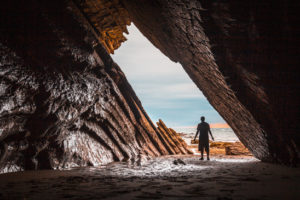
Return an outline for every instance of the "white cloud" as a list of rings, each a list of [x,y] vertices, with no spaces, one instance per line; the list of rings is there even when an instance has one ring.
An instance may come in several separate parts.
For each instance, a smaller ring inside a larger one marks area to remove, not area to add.
[[[176,77],[184,75],[186,77],[188,77],[183,69],[180,64],[172,62],[169,58],[164,55],[145,38],[134,25],[130,25],[129,30],[128,41],[122,44],[120,48],[116,50],[114,55],[111,55],[117,63],[122,64],[122,70],[127,74],[129,78],[139,79],[140,78],[148,75],[165,76]]]
[[[147,84],[141,84],[138,86],[136,86],[136,91],[139,95],[143,96],[144,99],[148,97],[152,99],[181,99],[200,98],[204,98],[203,94],[202,94],[196,86],[192,83],[177,83],[160,85],[158,84],[153,84],[149,83]]]
[[[116,62],[119,63],[140,98],[147,101],[147,98],[155,99],[170,99],[199,98],[203,98],[203,94],[201,92],[190,79],[180,64],[172,62],[169,58],[164,55],[147,40],[138,30],[133,24],[129,29],[128,41],[123,44],[115,53],[113,57]]]

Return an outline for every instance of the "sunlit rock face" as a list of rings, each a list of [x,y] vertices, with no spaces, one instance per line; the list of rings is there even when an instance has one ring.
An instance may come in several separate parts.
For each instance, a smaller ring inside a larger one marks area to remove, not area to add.
[[[203,92],[211,104],[231,126],[239,138],[251,151],[256,157],[264,161],[268,161],[292,164],[299,162],[299,148],[300,140],[298,132],[299,126],[299,83],[297,69],[300,63],[299,54],[299,3],[292,4],[285,1],[222,1],[174,0],[122,0],[133,22],[149,40],[173,61],[180,62],[193,81]]]
[[[120,0],[83,0],[72,0],[73,3],[88,21],[93,30],[97,36],[99,41],[109,53],[113,53],[115,49],[116,49],[120,46],[122,42],[127,41],[123,34],[124,32],[128,34],[127,25],[131,24],[127,11],[121,3]]]
[[[109,54],[92,32],[88,22],[79,14],[77,9],[71,1],[8,1],[1,5],[0,16],[1,21],[0,26],[1,33],[0,40],[0,172],[34,169],[47,169],[66,168],[72,166],[95,166],[115,161],[124,161],[137,162],[143,157],[159,156],[173,153],[165,148],[167,141],[162,142],[160,133],[155,127],[143,109],[140,102],[120,69],[112,60]]]

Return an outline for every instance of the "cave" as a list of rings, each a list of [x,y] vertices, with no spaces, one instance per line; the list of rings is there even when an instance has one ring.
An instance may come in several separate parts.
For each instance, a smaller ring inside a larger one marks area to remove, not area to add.
[[[300,61],[298,57],[300,50],[299,3],[280,0],[276,1],[250,1],[164,0],[68,0],[60,1],[8,0],[1,3],[0,12],[0,129],[0,169],[2,173],[22,171],[64,169],[75,167],[93,167],[125,162],[140,165],[143,160],[171,155],[187,155],[192,154],[180,137],[160,121],[156,127],[149,117],[120,67],[112,60],[111,55],[126,39],[122,33],[127,33],[127,26],[133,23],[153,45],[174,62],[180,63],[193,82],[203,93],[213,107],[232,128],[240,140],[264,166],[274,163],[292,167],[298,167],[300,155],[299,148],[300,137],[297,133],[299,114],[299,83],[297,69]],[[298,170],[290,168],[296,178],[300,175]],[[80,180],[73,177],[70,181],[75,183]]]

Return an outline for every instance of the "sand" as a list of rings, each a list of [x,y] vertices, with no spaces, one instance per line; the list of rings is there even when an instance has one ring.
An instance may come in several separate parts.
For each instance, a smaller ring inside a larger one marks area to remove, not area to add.
[[[200,161],[198,156],[184,156],[166,156],[155,158],[146,162],[141,166],[134,166],[129,163],[112,163],[106,166],[83,168],[75,168],[71,170],[63,171],[52,171],[48,170],[20,172],[4,174],[0,175],[0,199],[219,199],[217,200],[240,199],[300,199],[300,172],[299,168],[293,168],[260,162],[260,161],[250,156],[213,156],[210,161]],[[181,159],[186,164],[174,164],[175,159]]]

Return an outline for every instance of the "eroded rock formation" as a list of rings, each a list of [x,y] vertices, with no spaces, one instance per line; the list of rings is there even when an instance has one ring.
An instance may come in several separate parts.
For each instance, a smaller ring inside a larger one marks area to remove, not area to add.
[[[97,37],[101,43],[106,49],[109,53],[113,53],[115,49],[116,49],[120,46],[122,42],[127,41],[123,34],[124,32],[128,34],[127,25],[130,25],[131,22],[129,18],[128,14],[126,10],[120,2],[119,0],[85,0],[75,0],[72,1],[79,10],[89,22],[93,29],[97,35]]]
[[[299,113],[299,84],[297,70],[299,63],[299,4],[285,1],[239,1],[169,0],[128,0],[100,1],[94,0],[36,1],[32,0],[26,1],[6,0],[0,7],[0,138],[0,169],[8,171],[25,169],[66,167],[72,165],[96,165],[119,160],[133,160],[141,154],[152,156],[171,154],[186,151],[184,144],[177,146],[172,130],[168,129],[160,122],[158,129],[153,125],[119,67],[113,62],[108,53],[112,53],[126,39],[123,35],[130,18],[149,40],[173,61],[180,62],[193,81],[202,91],[212,105],[230,125],[243,143],[260,160],[291,164],[299,162],[299,133],[297,136]]]
[[[165,148],[169,141],[161,141],[160,134],[147,115],[120,68],[116,65],[91,29],[89,22],[79,13],[76,6],[70,1],[7,1],[0,6],[0,28],[1,32],[0,41],[0,172],[34,169],[46,169],[105,164],[114,161],[130,161],[135,162],[140,155],[149,156],[165,155],[174,153]]]
[[[261,1],[257,0],[247,1],[170,0],[122,0],[132,20],[144,35],[158,48],[173,61],[181,63],[184,68],[191,78],[204,94],[213,107],[217,110],[233,129],[239,138],[254,155],[261,160],[291,164],[299,162],[300,153],[299,149],[300,141],[298,132],[299,128],[299,83],[297,71],[300,61],[298,57],[300,48],[299,31],[299,3],[294,3],[287,1]]]
[[[251,156],[251,154],[247,148],[245,148],[245,147],[242,143],[238,142],[234,142],[236,143],[232,143],[231,145],[225,146],[225,154],[228,155],[244,155]]]
[[[172,129],[167,127],[164,122],[160,119],[158,123],[157,121],[157,128],[160,133],[161,139],[161,140],[165,145],[166,148],[173,154],[193,154],[188,148],[186,142],[180,137],[178,133]]]

